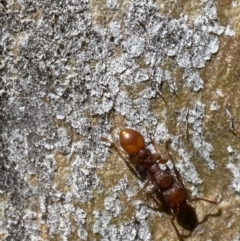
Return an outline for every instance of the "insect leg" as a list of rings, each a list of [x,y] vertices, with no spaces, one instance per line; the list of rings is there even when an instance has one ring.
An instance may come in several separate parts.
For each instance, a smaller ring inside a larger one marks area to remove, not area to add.
[[[164,157],[163,157],[158,149],[156,142],[154,141],[152,137],[148,134],[148,136],[150,140],[150,141],[154,148],[156,152],[156,154],[152,154],[152,159],[162,164],[164,164],[168,161],[168,157],[170,156]],[[147,132],[148,132],[147,126],[146,128]]]
[[[146,190],[146,195],[149,200],[149,197],[151,197],[156,205],[157,205],[158,208],[153,207],[149,205],[146,205],[150,208],[156,211],[159,211],[163,209],[161,209],[162,207],[162,203],[152,194],[155,193],[157,191],[157,187],[153,187],[151,190],[147,191]],[[149,186],[151,181],[149,179],[144,185],[142,189],[137,192],[138,193],[134,195],[131,199],[132,200],[134,200],[140,192],[144,191],[144,189],[145,189]]]
[[[170,158],[171,162],[172,160],[174,172],[172,172],[173,174],[177,179],[180,184],[184,187],[184,185],[180,176],[175,165],[175,163],[170,153],[169,148],[170,139],[165,142],[165,148],[167,153],[167,157],[162,157],[162,156],[158,150],[156,142],[153,140],[151,136],[149,136],[150,139],[153,146],[154,146],[156,153],[157,151],[157,155],[156,158],[154,154],[152,154],[153,161],[154,160],[158,161],[158,162],[163,164],[167,162]]]
[[[173,170],[172,174],[176,177],[177,181],[182,185],[183,188],[184,186],[184,185],[181,177],[177,169],[174,161],[171,155],[169,150],[169,146],[170,140],[168,140],[165,142],[165,146],[167,153],[168,158],[170,159],[173,165]]]
[[[202,198],[198,198],[200,197],[188,200],[188,202],[199,201],[203,201],[211,203],[217,205],[217,202],[210,200]]]
[[[157,187],[153,187],[152,190],[146,192],[147,198],[151,197],[154,202],[157,206],[162,208],[163,205],[162,204],[158,198],[153,195],[153,193],[156,193],[157,189],[158,191]],[[150,207],[153,209],[155,208]],[[157,209],[160,210],[160,208]]]
[[[139,194],[140,193],[150,185],[150,180],[148,180],[140,190],[130,199],[134,200]]]
[[[175,230],[179,240],[182,241],[183,240],[178,229],[177,228],[174,222],[177,216],[177,212],[176,214],[175,212],[171,219],[171,223]]]
[[[126,153],[121,149],[112,141],[104,137],[101,137],[101,140],[106,142],[110,143],[121,157],[127,166],[130,170],[135,176],[137,178],[140,180],[141,180],[140,176],[139,175],[132,165],[126,158]]]

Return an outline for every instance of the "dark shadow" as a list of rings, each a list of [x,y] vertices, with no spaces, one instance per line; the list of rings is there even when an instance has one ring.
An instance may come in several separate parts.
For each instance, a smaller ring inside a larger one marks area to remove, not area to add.
[[[206,222],[209,218],[210,217],[220,217],[222,214],[222,210],[220,209],[219,208],[217,212],[212,214],[210,213],[205,216],[202,221],[199,221],[198,224],[201,224]]]

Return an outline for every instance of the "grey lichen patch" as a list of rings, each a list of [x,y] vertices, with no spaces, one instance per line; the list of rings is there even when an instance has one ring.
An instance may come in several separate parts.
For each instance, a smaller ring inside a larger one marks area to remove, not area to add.
[[[2,239],[6,237],[8,232],[7,231],[6,227],[7,225],[7,220],[5,215],[5,211],[8,206],[8,200],[4,200],[3,197],[0,203],[0,228],[1,232],[0,234],[0,238],[2,238]]]
[[[232,174],[233,176],[233,180],[231,184],[231,185],[235,191],[239,193],[240,191],[240,172],[239,163],[235,164],[234,163],[230,163],[226,165],[228,166],[227,167]]]
[[[191,135],[191,141],[194,147],[199,153],[205,162],[209,169],[214,169],[214,161],[210,158],[212,151],[213,153],[213,148],[211,144],[205,141],[204,132],[204,125],[203,121],[204,113],[204,106],[201,102],[196,102],[193,109],[189,109],[187,108],[180,111],[178,117],[178,121],[186,124],[186,129],[187,135]]]
[[[229,147],[228,145],[227,150],[229,154],[229,163],[226,164],[226,168],[230,171],[233,177],[231,185],[231,188],[238,193],[240,192],[240,154],[230,146]]]
[[[133,127],[146,134],[143,129],[146,125],[157,141],[172,140],[171,147],[176,154],[178,168],[184,179],[194,185],[200,184],[203,180],[192,161],[193,156],[179,136],[166,127],[168,123],[168,108],[175,109],[175,103],[170,103],[162,110],[152,111],[153,101],[156,106],[164,105],[161,96],[163,86],[165,91],[177,97],[182,82],[187,88],[188,93],[204,88],[205,79],[200,76],[199,72],[219,49],[219,37],[225,29],[218,23],[216,1],[201,1],[197,14],[188,15],[189,10],[178,14],[168,15],[168,6],[161,10],[161,2],[137,1],[94,1],[80,0],[53,2],[40,0],[35,2],[3,1],[1,8],[1,18],[2,36],[0,42],[0,50],[2,54],[0,66],[1,74],[1,123],[0,190],[3,210],[1,218],[1,234],[5,240],[88,240],[92,236],[96,240],[153,240],[147,218],[153,214],[144,205],[129,201],[142,184],[137,181],[118,158],[119,164],[110,166],[105,172],[105,164],[112,156],[108,147],[101,142],[101,136],[107,136],[111,139],[110,133],[113,129],[117,141],[119,129],[126,125]],[[194,150],[198,152],[210,170],[215,168],[215,162],[210,158],[213,151],[212,145],[205,140],[204,117],[204,103],[194,101],[195,105],[188,106],[183,100],[179,116],[171,126],[177,123],[189,125],[189,132]],[[177,81],[171,71],[175,68],[181,69]],[[228,28],[225,34],[234,35]],[[189,7],[181,3],[184,9]],[[28,207],[31,202],[36,205]],[[232,163],[234,168],[238,163]]]
[[[89,158],[89,162],[90,166],[85,166],[80,158],[76,158],[72,164],[71,162],[70,173],[66,183],[70,188],[72,193],[78,202],[82,202],[83,203],[89,201],[93,198],[93,190],[96,189],[100,188],[100,184],[99,179],[96,173],[95,172],[94,168],[91,168],[92,163],[91,162],[91,158],[94,158],[94,156],[90,154]]]
[[[145,220],[145,218],[149,215],[143,215],[144,210],[143,212],[141,208],[140,208],[138,212],[136,214],[133,220],[129,222],[125,222],[120,225],[111,224],[111,217],[112,215],[107,211],[95,211],[93,212],[95,217],[96,222],[94,223],[93,227],[93,231],[95,234],[99,234],[104,238],[101,240],[113,240],[111,239],[118,240],[139,240],[137,241],[144,240],[152,240],[148,225]]]

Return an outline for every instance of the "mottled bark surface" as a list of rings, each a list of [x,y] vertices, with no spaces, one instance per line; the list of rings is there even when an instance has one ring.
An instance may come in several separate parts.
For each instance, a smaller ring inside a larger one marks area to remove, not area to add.
[[[118,143],[118,134],[122,128],[127,126],[139,130],[149,142],[145,127],[164,153],[164,141],[171,139],[170,151],[191,197],[199,196],[220,202],[218,206],[199,202],[193,203],[199,223],[191,234],[180,223],[179,230],[186,236],[185,240],[240,240],[239,219],[240,168],[239,77],[240,72],[239,61],[239,19],[240,5],[238,1],[157,1],[119,1],[115,0],[99,1],[77,0],[67,1],[30,1],[10,0],[0,2],[1,33],[0,38],[0,69],[1,73],[0,106],[0,239],[5,241],[54,240],[129,240],[159,241],[178,240],[170,221],[171,215],[165,210],[160,211],[149,208],[157,205],[142,192],[133,198],[143,185],[128,169],[116,152],[99,139],[104,136]]]

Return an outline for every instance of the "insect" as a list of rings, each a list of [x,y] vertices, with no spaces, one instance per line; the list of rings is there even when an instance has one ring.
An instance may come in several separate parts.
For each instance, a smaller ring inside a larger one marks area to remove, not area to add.
[[[102,137],[102,140],[110,143],[115,149],[123,159],[126,164],[131,171],[137,178],[141,180],[142,173],[146,172],[147,181],[144,185],[143,190],[151,183],[153,185],[153,189],[148,193],[160,192],[162,196],[164,201],[171,210],[172,212],[171,224],[175,230],[179,240],[182,240],[180,233],[175,223],[176,218],[180,215],[187,210],[190,205],[187,203],[194,201],[203,201],[211,203],[217,205],[217,202],[209,200],[203,198],[199,198],[189,199],[186,190],[179,174],[176,169],[172,170],[166,165],[166,169],[162,170],[158,164],[164,164],[170,159],[172,160],[168,149],[168,145],[166,145],[167,157],[163,157],[158,151],[155,143],[151,137],[150,139],[157,153],[151,153],[151,151],[146,148],[146,144],[143,136],[137,131],[132,129],[126,128],[121,131],[119,135],[120,143],[122,149],[117,146],[114,142]]]

